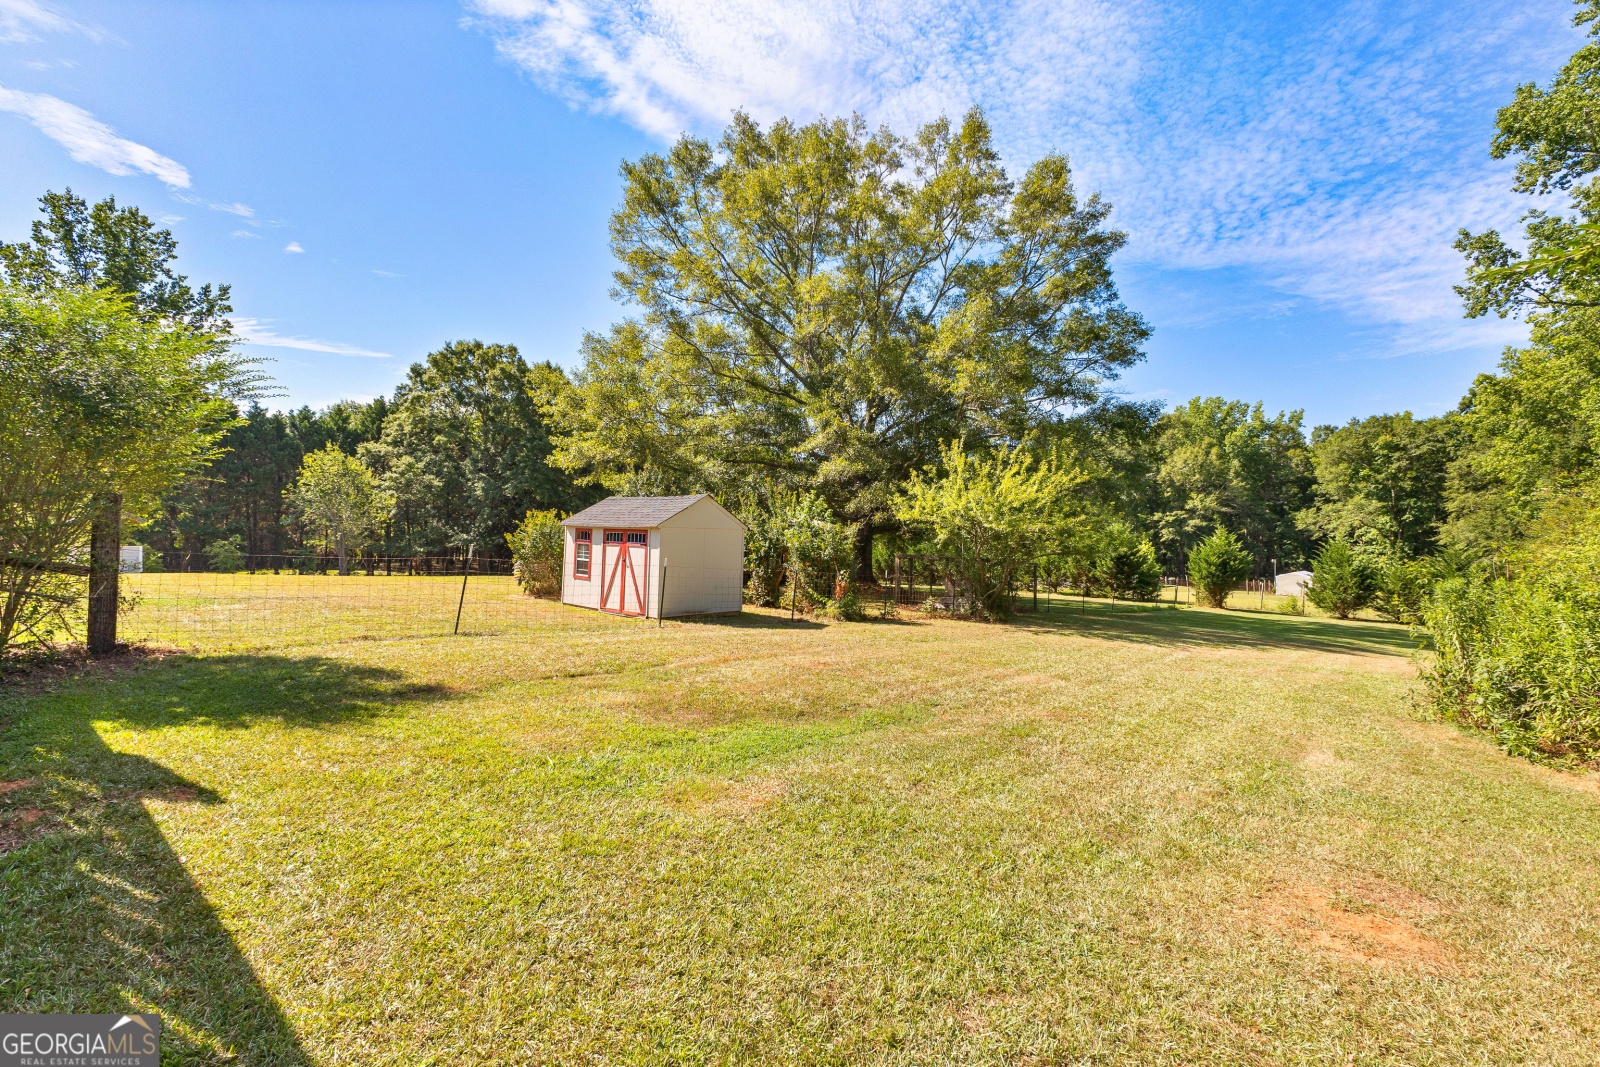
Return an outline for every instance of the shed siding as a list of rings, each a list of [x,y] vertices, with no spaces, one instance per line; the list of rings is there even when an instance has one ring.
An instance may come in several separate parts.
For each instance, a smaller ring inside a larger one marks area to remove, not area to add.
[[[566,528],[564,532],[564,552],[561,602],[578,606],[596,609],[600,607],[600,588],[598,570],[599,553],[591,549],[591,577],[587,580],[575,578],[573,574],[576,541],[574,528]],[[602,543],[602,529],[594,528],[593,545],[597,547]]]
[[[666,560],[665,605],[667,617],[740,611],[742,606],[744,531],[741,525],[708,498],[699,502],[665,522],[660,529],[662,553]]]

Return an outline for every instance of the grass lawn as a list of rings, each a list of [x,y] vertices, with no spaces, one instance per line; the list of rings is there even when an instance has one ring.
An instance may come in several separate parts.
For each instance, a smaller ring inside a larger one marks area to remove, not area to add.
[[[1595,1064],[1600,1058],[1600,792],[1586,779],[1505,757],[1488,742],[1414,717],[1410,644],[1403,628],[1259,614],[1090,605],[1087,610],[992,626],[943,621],[791,624],[776,612],[655,627],[541,603],[494,633],[242,647],[111,668],[0,692],[0,961],[0,1011],[161,1011],[168,1023],[166,1062],[251,1064],[664,1063],[1143,1064]]]

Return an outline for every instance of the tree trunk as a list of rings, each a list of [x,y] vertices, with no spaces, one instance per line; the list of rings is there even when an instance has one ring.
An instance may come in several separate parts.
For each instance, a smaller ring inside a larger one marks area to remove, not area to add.
[[[342,535],[336,538],[336,543],[338,559],[338,572],[340,576],[348,576],[349,572],[348,557],[345,541]]]
[[[121,530],[121,494],[110,494],[101,498],[91,526],[90,566],[87,634],[88,653],[92,656],[110,655],[115,650],[117,620]]]
[[[853,560],[854,582],[858,584],[870,584],[874,581],[872,553],[875,528],[870,520],[864,520],[857,527],[854,535]]]

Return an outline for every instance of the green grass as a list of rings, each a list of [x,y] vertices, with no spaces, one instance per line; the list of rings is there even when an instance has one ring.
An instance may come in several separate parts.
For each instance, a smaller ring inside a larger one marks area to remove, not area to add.
[[[0,779],[33,783],[0,796],[0,814],[22,846],[0,857],[0,1011],[160,1011],[167,1018],[169,1063],[318,1064],[592,1063],[1063,1064],[1591,1064],[1600,1059],[1600,795],[1587,780],[1505,757],[1488,742],[1414,718],[1411,642],[1404,628],[1252,614],[1091,605],[1087,610],[990,625],[927,621],[792,625],[776,612],[658,627],[543,604],[497,634],[311,643],[306,633],[69,680],[0,691]]]

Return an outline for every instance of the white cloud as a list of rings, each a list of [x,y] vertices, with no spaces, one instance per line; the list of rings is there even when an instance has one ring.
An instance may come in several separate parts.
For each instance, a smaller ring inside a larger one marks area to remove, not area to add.
[[[255,214],[253,208],[242,203],[209,203],[208,206],[213,210],[234,214],[247,219],[253,219]]]
[[[1508,191],[1508,169],[1486,157],[1493,113],[1519,81],[1547,77],[1580,40],[1565,0],[1484,0],[1472,5],[1442,5],[1421,0],[1336,0],[1320,7],[1242,5],[1206,0],[725,0],[466,0],[472,21],[494,35],[501,53],[574,106],[606,112],[665,140],[683,131],[714,134],[737,107],[764,121],[854,112],[898,127],[982,105],[1014,170],[1048,151],[1068,151],[1083,189],[1100,189],[1117,207],[1114,223],[1131,234],[1126,260],[1155,267],[1255,270],[1286,293],[1403,329],[1420,344],[1458,344],[1460,258],[1450,247],[1456,228],[1510,224],[1522,207]],[[1476,338],[1498,329],[1478,322],[1466,332]]]
[[[246,343],[271,347],[277,347],[339,355],[385,359],[393,358],[391,354],[362,348],[352,345],[309,338],[283,336],[276,333],[260,320],[245,318],[234,318],[233,323],[235,335]]]
[[[95,32],[59,14],[34,0],[0,0],[0,43],[16,43],[37,40],[40,33],[70,32],[75,31],[88,33],[92,36],[98,36]]]
[[[283,250],[285,253],[298,254],[303,253],[304,249],[298,242],[292,241],[287,244]]]
[[[75,161],[94,166],[114,175],[126,175],[139,171],[151,174],[170,186],[187,189],[191,177],[182,165],[138,143],[118,137],[112,129],[81,108],[49,95],[23,92],[0,87],[0,109],[23,116],[48,137],[60,144]]]
[[[260,234],[250,230],[241,228],[234,231],[231,236],[235,238],[258,239],[262,236]]]
[[[404,274],[389,271],[381,269],[373,269],[372,273],[378,276],[386,278],[401,278],[405,276]]]

